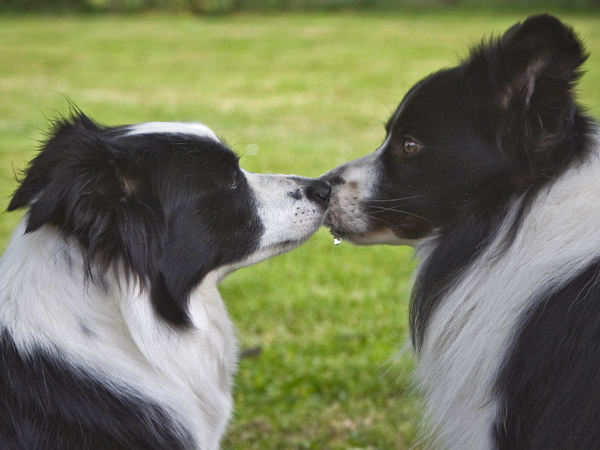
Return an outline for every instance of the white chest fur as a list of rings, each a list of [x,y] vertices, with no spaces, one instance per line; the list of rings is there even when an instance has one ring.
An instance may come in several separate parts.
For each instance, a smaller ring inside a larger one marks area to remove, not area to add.
[[[84,279],[82,255],[74,242],[67,242],[52,228],[45,227],[24,236],[22,224],[17,230],[0,263],[0,324],[8,328],[21,351],[27,351],[34,346],[42,346],[51,352],[58,351],[71,362],[112,388],[126,395],[148,400],[161,405],[196,439],[199,448],[206,450],[216,449],[232,410],[231,378],[236,366],[237,345],[234,331],[217,288],[218,273],[210,273],[190,296],[190,311],[193,327],[183,331],[171,327],[156,317],[146,292],[141,292],[135,284],[110,279],[104,288]]]
[[[600,250],[600,203],[597,196],[600,191],[600,158],[595,154],[592,159],[581,167],[570,170],[537,199],[524,221],[515,241],[507,252],[500,258],[494,258],[508,227],[506,223],[495,243],[476,261],[471,264],[462,280],[442,299],[439,307],[429,323],[420,357],[418,377],[425,394],[428,413],[437,432],[440,447],[453,450],[475,449],[484,450],[493,448],[491,439],[492,425],[499,409],[492,390],[498,372],[524,315],[540,293],[555,290],[600,256]],[[433,239],[419,251],[424,265],[435,243]]]

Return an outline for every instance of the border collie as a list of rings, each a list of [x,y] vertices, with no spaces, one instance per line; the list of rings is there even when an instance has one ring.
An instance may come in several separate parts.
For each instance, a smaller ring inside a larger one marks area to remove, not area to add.
[[[29,209],[0,262],[0,448],[4,450],[150,450],[217,449],[232,409],[231,378],[236,366],[237,348],[234,331],[217,288],[217,283],[232,271],[297,247],[322,225],[331,188],[327,182],[290,176],[253,174],[240,169],[237,156],[204,125],[188,123],[149,123],[117,127],[101,127],[78,111],[68,118],[57,121],[50,137],[29,167],[7,210]]]
[[[600,136],[597,125],[574,100],[573,91],[587,56],[575,32],[552,16],[539,14],[513,26],[505,34],[477,45],[460,65],[431,74],[410,89],[387,124],[385,141],[375,152],[332,170],[323,177],[333,184],[331,204],[325,220],[335,236],[357,244],[415,244],[419,263],[410,305],[411,338],[419,360],[417,372],[438,446],[451,450],[600,449]]]

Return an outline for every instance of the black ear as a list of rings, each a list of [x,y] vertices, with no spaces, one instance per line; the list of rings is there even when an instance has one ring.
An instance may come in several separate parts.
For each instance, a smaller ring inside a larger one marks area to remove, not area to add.
[[[28,165],[24,178],[8,206],[8,211],[29,207],[26,232],[32,232],[46,224],[57,226],[67,235],[75,235],[85,247],[93,253],[100,234],[112,225],[116,227],[119,217],[135,205],[135,201],[144,190],[141,176],[132,171],[124,152],[112,143],[104,134],[106,130],[78,111],[70,117],[56,120],[49,138],[39,153]]]
[[[501,38],[485,42],[473,50],[465,66],[479,128],[482,134],[496,145],[515,169],[520,192],[540,180],[553,178],[587,150],[587,143],[591,123],[578,106],[573,95],[573,89],[581,74],[580,68],[587,58],[582,44],[572,29],[551,15],[537,15],[511,27]]]
[[[28,164],[25,178],[13,195],[7,210],[12,211],[26,207],[47,187],[55,170],[72,147],[86,146],[86,141],[92,139],[101,133],[101,128],[90,119],[79,111],[75,111],[69,118],[60,117],[52,122],[53,128],[48,132],[49,138],[42,144],[40,153]]]
[[[187,323],[187,298],[175,298],[166,287],[160,266],[166,233],[166,222],[163,210],[144,168],[114,136],[113,129],[101,127],[78,111],[71,117],[57,120],[48,140],[26,170],[26,175],[9,204],[8,211],[29,207],[26,232],[32,232],[45,225],[54,226],[65,236],[76,238],[82,247],[87,277],[101,279],[110,267],[123,267],[128,277],[132,276],[143,288],[151,290],[151,298],[158,313],[171,323],[182,326]]]
[[[57,120],[48,140],[42,147],[41,151],[29,164],[24,178],[9,204],[9,211],[29,206],[26,232],[32,232],[44,225],[56,226],[65,236],[75,237],[85,250],[88,274],[93,276],[92,267],[103,271],[115,260],[120,258],[138,274],[147,274],[155,270],[147,264],[158,259],[164,219],[159,203],[155,198],[146,176],[140,168],[131,164],[127,148],[120,147],[106,133],[111,129],[100,127],[79,111],[70,117]]]
[[[218,251],[219,245],[206,237],[210,235],[201,222],[193,217],[197,212],[184,207],[177,210],[176,214],[169,221],[166,240],[160,259],[160,271],[157,278],[152,282],[151,293],[156,311],[166,320],[173,325],[180,326],[187,326],[191,324],[187,311],[187,306],[191,292],[212,269],[219,266],[224,262]]]
[[[588,59],[582,44],[572,29],[551,15],[530,16],[526,21],[509,29],[500,40],[499,48],[504,88],[500,90],[501,96],[498,101],[507,109],[512,105],[523,108],[548,106],[559,100],[568,101],[571,89],[580,76],[579,67]]]

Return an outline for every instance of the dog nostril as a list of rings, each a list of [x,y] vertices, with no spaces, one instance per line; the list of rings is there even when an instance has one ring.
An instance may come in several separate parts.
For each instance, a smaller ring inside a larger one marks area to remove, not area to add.
[[[306,197],[318,203],[327,204],[329,201],[331,193],[331,187],[330,183],[324,180],[314,180],[306,189]]]

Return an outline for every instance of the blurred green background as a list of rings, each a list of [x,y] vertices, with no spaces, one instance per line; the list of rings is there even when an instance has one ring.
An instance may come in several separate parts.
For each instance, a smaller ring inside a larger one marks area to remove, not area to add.
[[[244,11],[277,12],[286,11],[335,11],[348,10],[371,11],[391,11],[408,8],[428,9],[446,7],[504,8],[530,8],[534,7],[559,8],[566,10],[600,8],[600,0],[0,0],[0,8],[17,11],[88,12],[135,12],[156,10],[197,14],[219,14]]]
[[[190,120],[206,122],[242,156],[241,165],[249,171],[317,176],[339,164],[374,150],[384,138],[383,124],[409,87],[427,73],[453,64],[467,54],[467,47],[546,7],[528,6],[515,9],[482,9],[469,6],[434,8],[393,8],[383,11],[275,13],[194,14],[189,1],[166,12],[157,2],[108,0],[71,1],[82,9],[127,9],[145,12],[126,14],[39,13],[31,0],[28,14],[19,12],[15,0],[0,0],[5,12],[0,17],[0,208],[4,210],[16,185],[15,177],[35,152],[51,117],[68,111],[68,98],[97,121],[112,125],[158,120]],[[406,348],[408,291],[414,262],[409,248],[335,246],[327,230],[320,230],[306,245],[290,253],[233,274],[220,287],[244,348],[261,347],[259,357],[242,359],[236,381],[236,412],[222,446],[226,449],[408,449],[416,445],[420,414],[418,397],[411,388],[412,355]],[[549,8],[579,31],[591,54],[579,90],[581,103],[600,116],[600,18],[591,3],[571,11],[556,3]],[[4,247],[20,215],[0,214],[0,247]]]

